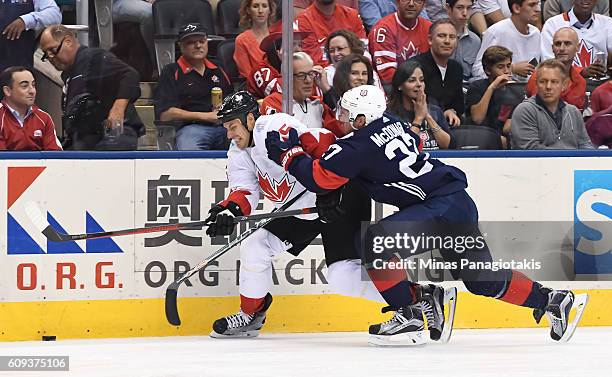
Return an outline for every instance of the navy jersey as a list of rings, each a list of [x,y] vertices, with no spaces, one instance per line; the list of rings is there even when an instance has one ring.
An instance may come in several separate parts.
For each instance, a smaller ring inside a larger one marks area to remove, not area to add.
[[[319,192],[337,188],[351,179],[361,184],[374,200],[403,208],[423,201],[429,198],[446,195],[463,190],[468,186],[465,174],[457,168],[430,158],[428,153],[420,153],[419,148],[420,137],[410,130],[408,124],[386,113],[382,118],[375,120],[366,127],[347,137],[337,140],[319,160],[313,160],[300,156],[290,167],[291,173],[310,190]]]

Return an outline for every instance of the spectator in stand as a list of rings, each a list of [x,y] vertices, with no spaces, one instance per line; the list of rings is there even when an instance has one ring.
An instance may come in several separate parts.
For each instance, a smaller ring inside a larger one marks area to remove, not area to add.
[[[552,47],[555,59],[562,63],[565,67],[565,75],[569,78],[567,88],[562,92],[561,96],[562,100],[577,107],[580,111],[584,110],[584,103],[586,91],[586,79],[580,75],[580,71],[577,67],[573,66],[573,61],[576,55],[578,48],[578,34],[571,28],[567,27],[563,27],[554,34]],[[537,74],[533,73],[525,87],[525,91],[529,97],[534,96],[537,92]]]
[[[573,7],[574,0],[546,0],[543,5],[543,18],[546,22],[548,19],[560,14],[567,12]],[[609,0],[597,0],[593,12],[602,15],[609,16]]]
[[[207,59],[208,47],[207,34],[203,26],[198,23],[191,23],[182,27],[179,31],[178,40],[181,56],[176,63],[169,64],[163,68],[156,91],[155,102],[155,108],[156,118],[162,121],[176,121],[185,123],[176,133],[176,145],[178,150],[218,150],[227,149],[226,134],[225,129],[218,121],[217,112],[218,108],[212,103],[211,90],[215,87],[221,88],[223,97],[233,93],[233,87],[225,72]]]
[[[606,109],[612,105],[612,81],[607,81],[607,82],[599,86],[594,90],[590,99],[590,106],[593,112],[596,113],[602,111]]]
[[[397,11],[397,0],[359,0],[359,12],[367,32],[369,32],[376,23],[382,18]],[[430,20],[424,7],[420,14],[421,17]]]
[[[75,150],[93,150],[104,137],[103,121],[113,127],[123,124],[123,139],[126,145],[121,149],[136,149],[136,137],[144,128],[134,107],[134,103],[140,96],[140,84],[138,72],[111,53],[102,49],[81,46],[74,33],[63,25],[52,25],[44,30],[40,38],[40,47],[43,52],[42,61],[48,60],[57,70],[62,72],[63,87],[64,129],[69,138],[64,144]]]
[[[325,103],[334,109],[339,98],[336,97],[336,93],[332,90],[335,75],[337,67],[344,58],[350,54],[363,55],[365,50],[363,44],[353,32],[344,29],[341,29],[330,34],[327,41],[326,50],[327,58],[332,64],[320,69],[320,74],[316,82],[317,85],[321,90],[323,94]],[[376,85],[382,88],[377,74],[373,73],[373,80],[370,84],[376,83]],[[351,66],[345,67],[347,77],[351,70]],[[368,61],[367,65],[372,66],[368,58],[364,59]],[[319,70],[319,66],[315,66],[314,70]],[[364,72],[365,69],[361,69],[360,72]]]
[[[466,113],[473,123],[489,127],[499,132],[503,148],[508,148],[508,139],[510,132],[512,111],[523,101],[523,89],[506,85],[512,80],[511,68],[512,64],[512,52],[505,47],[497,46],[490,46],[483,55],[482,64],[488,78],[474,81],[469,86],[466,97]]]
[[[579,41],[578,52],[574,60],[574,65],[582,69],[581,74],[586,78],[604,76],[607,71],[607,61],[608,52],[612,50],[612,18],[593,13],[593,10],[596,4],[596,0],[576,0],[574,5],[568,12],[557,15],[547,20],[542,30],[541,44],[542,58],[548,59],[553,57],[552,45],[553,35],[555,32],[563,27],[570,27],[574,29],[578,35]],[[606,57],[602,59],[604,61],[596,61],[596,53],[603,53]]]
[[[588,120],[585,125],[585,127],[592,142],[596,147],[603,148],[612,149],[612,104],[599,112],[594,113]]]
[[[380,83],[375,80],[373,69],[370,60],[363,55],[355,54],[351,54],[342,59],[337,68],[336,75],[334,75],[333,87],[330,87],[328,91],[324,93],[324,102],[334,111],[337,107],[338,101],[341,99],[343,94],[350,89],[362,85],[376,85],[380,87]]]
[[[534,69],[541,56],[540,45],[540,33],[538,29],[529,23],[539,6],[539,0],[508,0],[508,4],[511,5],[512,16],[497,23],[492,26],[484,33],[482,43],[474,65],[472,71],[474,78],[485,78],[486,76],[482,66],[482,57],[486,49],[491,46],[496,45],[505,47],[513,52],[514,62],[512,66],[512,71],[516,81],[526,82]]]
[[[481,41],[479,37],[467,27],[468,18],[472,12],[473,4],[473,0],[446,0],[446,9],[450,19],[454,24],[457,31],[458,39],[457,46],[451,58],[461,64],[463,71],[463,81],[469,81],[472,76],[472,66],[473,66],[480,47]]]
[[[504,19],[511,17],[512,13],[509,4],[508,0],[478,0],[479,5],[481,8],[486,20],[490,26]]]
[[[429,50],[428,34],[431,23],[419,16],[424,6],[424,0],[398,0],[398,11],[382,18],[374,27],[369,34],[370,44],[370,50],[374,64],[383,84],[390,84],[398,65],[415,56]]]
[[[537,77],[538,94],[526,100],[517,106],[513,114],[511,126],[512,134],[512,149],[592,149],[593,147],[585,128],[581,112],[574,106],[566,103],[561,99],[561,95],[567,84],[566,67],[560,62],[554,59],[548,59],[539,64],[537,68]]]
[[[432,22],[434,22],[441,19],[448,18],[448,16],[445,5],[445,1],[433,0],[425,0],[425,10],[428,19]]]
[[[434,100],[436,104],[443,109],[445,118],[451,126],[459,126],[465,109],[463,87],[462,88],[463,76],[461,64],[449,58],[457,47],[457,34],[455,26],[451,20],[447,18],[434,22],[429,30],[428,42],[430,46],[430,50],[413,58],[419,62],[427,84],[425,90],[429,100]]]
[[[294,52],[293,57],[293,111],[291,115],[295,116],[297,119],[310,128],[320,128],[325,127],[333,132],[337,135],[342,136],[348,132],[348,130],[342,131],[341,123],[336,119],[335,115],[325,103],[323,103],[319,97],[312,95],[315,81],[320,73],[313,69],[314,65],[312,60],[309,55],[304,52]],[[282,112],[282,93],[276,92],[265,97],[259,109],[261,114],[272,114],[278,112]]]
[[[436,105],[428,103],[425,91],[426,81],[423,74],[423,71],[418,62],[414,60],[410,60],[401,64],[396,71],[393,77],[392,84],[392,88],[387,109],[388,112],[411,124],[415,128],[414,132],[419,134],[423,144],[423,150],[448,149],[450,142],[450,128],[444,116],[441,108]]]
[[[33,74],[28,68],[20,66],[6,68],[0,75],[0,88],[5,96],[0,103],[0,150],[29,150],[33,151],[50,150],[62,150],[61,144],[57,138],[53,121],[49,114],[43,111],[35,105],[36,95],[35,81]]]
[[[236,37],[235,44],[234,60],[240,75],[246,78],[250,73],[255,65],[264,59],[264,53],[259,47],[263,39],[269,35],[269,27],[273,21],[273,18],[276,13],[276,3],[272,0],[242,0],[239,11],[240,19],[239,25],[244,31]]]
[[[153,24],[152,6],[155,0],[113,0],[112,6],[113,18],[113,23],[130,22],[138,23],[140,27],[140,31],[149,53],[149,57],[154,67],[157,67],[156,55],[155,50],[153,36],[154,29]]]
[[[36,40],[35,31],[54,24],[60,24],[62,17],[59,8],[54,0],[21,0],[17,1],[9,0],[2,1],[0,3],[0,73],[6,68],[13,66],[25,66],[33,69],[33,55],[36,48]]]
[[[295,17],[304,12],[306,8],[313,4],[316,0],[294,0]],[[358,11],[359,7],[360,0],[336,0],[339,5],[350,7]]]
[[[367,48],[367,39],[364,27],[357,10],[341,5],[336,4],[336,0],[316,0],[305,11],[296,18],[295,25],[298,31],[307,33],[302,43],[302,49],[311,56],[316,66],[320,65],[324,67],[330,64],[323,52],[328,36],[336,30],[345,29],[352,31],[362,40]]]
[[[281,61],[282,53],[281,49],[282,45],[282,32],[271,32],[267,37],[263,39],[259,47],[265,54],[263,60],[254,66],[247,78],[247,90],[254,96],[261,99],[275,92],[282,92]],[[294,32],[293,39],[293,52],[301,51],[301,44],[304,34],[299,32]]]

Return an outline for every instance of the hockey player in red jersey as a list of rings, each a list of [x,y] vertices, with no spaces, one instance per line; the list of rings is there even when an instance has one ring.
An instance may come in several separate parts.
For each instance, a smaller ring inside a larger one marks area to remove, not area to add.
[[[336,4],[336,0],[317,0],[296,18],[295,24],[300,32],[305,32],[309,34],[304,38],[302,45],[303,51],[308,53],[312,58],[315,64],[325,67],[330,64],[324,51],[327,39],[330,34],[336,30],[345,29],[349,30],[356,34],[364,43],[366,47],[368,42],[364,26],[358,13],[355,9],[342,5]]]
[[[389,14],[380,20],[369,33],[369,48],[374,62],[374,66],[384,84],[389,84],[392,80],[395,71],[400,64],[414,56],[421,54],[429,50],[428,34],[431,22],[419,16],[424,4],[424,0],[399,0],[397,12]]]
[[[240,310],[236,313],[219,319],[213,323],[212,337],[256,337],[264,323],[266,313],[272,302],[270,291],[272,284],[272,258],[285,251],[296,256],[321,233],[324,247],[328,282],[335,293],[384,302],[370,280],[362,281],[362,270],[359,258],[352,240],[360,227],[361,221],[370,221],[370,198],[355,185],[348,185],[341,196],[336,194],[320,196],[305,191],[288,209],[317,206],[322,207],[335,207],[340,201],[347,207],[346,220],[329,225],[321,221],[317,214],[305,215],[274,220],[245,239],[240,246]],[[335,139],[334,135],[325,129],[309,128],[293,117],[283,113],[259,117],[258,105],[254,97],[243,91],[226,97],[218,113],[232,143],[228,153],[227,170],[230,192],[226,199],[212,207],[209,213],[209,220],[213,222],[207,229],[207,234],[212,237],[234,233],[234,224],[232,216],[247,215],[258,205],[260,192],[278,207],[298,196],[305,190],[303,186],[272,161],[268,159],[264,141],[268,130],[273,130],[283,134],[290,129],[298,129],[303,144],[314,156],[320,156]]]
[[[350,90],[343,95],[339,115],[340,120],[348,123],[355,130],[351,136],[337,140],[321,158],[309,157],[293,131],[289,130],[289,137],[282,140],[277,132],[269,132],[266,141],[268,156],[284,168],[309,190],[323,194],[342,186],[351,180],[359,183],[374,200],[398,207],[399,211],[368,227],[363,237],[362,260],[370,277],[395,314],[391,320],[370,327],[370,342],[379,345],[411,345],[415,340],[406,333],[414,319],[413,306],[421,300],[428,322],[436,331],[429,334],[446,341],[450,334],[444,324],[452,320],[452,312],[447,321],[444,314],[443,292],[413,285],[408,279],[397,255],[404,258],[433,249],[420,242],[415,248],[406,248],[391,242],[381,249],[379,241],[402,235],[449,238],[455,240],[471,238],[476,241],[460,249],[453,242],[436,245],[453,277],[462,279],[468,291],[474,294],[495,298],[509,303],[534,309],[534,317],[538,323],[545,313],[551,324],[550,336],[555,340],[567,341],[572,335],[583,312],[588,295],[574,295],[572,291],[548,289],[515,270],[486,267],[493,260],[487,245],[478,228],[478,210],[466,191],[467,179],[464,173],[456,167],[447,165],[420,152],[419,127],[404,122],[386,113],[386,100],[383,92],[375,86],[364,85]],[[473,268],[462,267],[465,261],[481,263],[483,267]],[[573,322],[568,321],[572,307],[577,309]]]

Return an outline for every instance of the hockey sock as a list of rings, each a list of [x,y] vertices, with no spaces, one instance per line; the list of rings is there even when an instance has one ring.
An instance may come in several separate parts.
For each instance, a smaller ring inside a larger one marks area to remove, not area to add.
[[[263,308],[264,302],[265,297],[259,298],[250,298],[240,295],[241,304],[240,306],[243,313],[251,315],[257,312]]]
[[[389,305],[397,308],[406,306],[414,303],[415,295],[414,291],[415,287],[407,278],[406,271],[401,268],[372,268],[367,270],[371,280],[382,296]],[[399,262],[399,258],[394,257],[389,260],[390,263]]]
[[[538,308],[542,309],[546,306],[548,299],[547,295],[541,290],[542,286],[540,283],[535,282],[522,273],[514,270],[512,270],[511,278],[507,285],[507,291],[498,299],[513,304],[533,308]]]

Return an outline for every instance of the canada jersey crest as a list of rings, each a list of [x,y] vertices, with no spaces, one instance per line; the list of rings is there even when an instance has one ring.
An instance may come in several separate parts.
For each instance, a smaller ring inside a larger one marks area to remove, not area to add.
[[[295,185],[295,182],[290,182],[289,178],[287,173],[285,173],[280,181],[276,181],[274,178],[270,178],[267,173],[262,174],[259,170],[258,173],[258,179],[260,187],[263,192],[264,196],[271,201],[275,203],[284,203],[290,196],[293,189]]]

